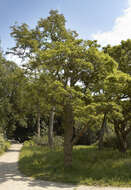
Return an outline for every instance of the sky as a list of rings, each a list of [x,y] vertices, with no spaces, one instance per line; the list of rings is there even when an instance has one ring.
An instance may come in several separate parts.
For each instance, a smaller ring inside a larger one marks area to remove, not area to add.
[[[35,27],[37,21],[41,18],[46,18],[49,14],[50,9],[57,9],[60,13],[64,14],[67,21],[66,26],[71,29],[77,31],[81,38],[93,40],[97,40],[103,46],[109,44],[114,45],[119,44],[121,40],[125,40],[131,37],[131,0],[0,0],[0,36],[2,49],[5,51],[9,48],[13,47],[15,45],[14,41],[10,36],[11,31],[10,26],[14,25],[16,21],[19,25],[23,23],[27,23],[31,28]]]

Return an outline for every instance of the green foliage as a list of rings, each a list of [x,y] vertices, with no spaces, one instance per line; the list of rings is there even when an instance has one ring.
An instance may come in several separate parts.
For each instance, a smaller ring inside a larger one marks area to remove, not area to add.
[[[94,146],[78,146],[74,147],[73,154],[73,162],[72,167],[67,170],[64,169],[63,156],[64,158],[63,152],[59,149],[55,149],[51,151],[48,147],[44,147],[35,145],[35,143],[32,147],[28,141],[23,147],[20,154],[19,167],[21,172],[28,176],[38,179],[45,180],[62,182],[78,184],[94,185],[105,186],[131,186],[131,174],[130,170],[131,162],[130,158],[131,156],[131,151],[127,151],[126,155],[122,154],[115,150],[109,149],[110,148],[100,151]]]
[[[3,135],[1,133],[0,138],[0,149],[4,149],[3,148],[5,141]]]
[[[118,147],[118,142],[117,138],[115,134],[111,134],[113,135],[109,135],[104,138],[103,142],[103,146],[107,148],[112,148],[117,149]]]
[[[69,123],[63,122],[63,127],[67,129],[67,126],[70,125],[69,129],[74,128],[71,124],[75,122],[75,126],[80,126],[84,128],[87,126],[97,126],[100,128],[103,116],[106,112],[108,118],[108,122],[113,123],[115,128],[116,126],[114,118],[119,122],[119,126],[123,127],[123,121],[129,120],[124,127],[126,132],[128,132],[130,125],[129,113],[127,118],[121,101],[130,98],[131,92],[131,81],[130,72],[127,68],[130,70],[130,45],[131,41],[123,42],[118,46],[104,48],[104,51],[101,51],[96,41],[87,41],[78,38],[78,36],[76,32],[66,29],[65,20],[64,16],[56,11],[52,10],[47,18],[44,19],[40,19],[34,29],[30,29],[27,24],[17,25],[12,26],[11,36],[16,40],[16,46],[12,49],[14,53],[23,58],[27,58],[28,62],[25,66],[26,74],[28,77],[29,82],[26,91],[26,105],[36,116],[38,122],[38,126],[40,126],[40,118],[43,114],[48,117],[52,107],[55,107],[56,112],[61,112],[65,117],[67,115],[66,121],[71,120],[74,121]],[[69,110],[70,106],[70,114],[68,114]],[[70,143],[70,141],[64,145],[66,145]],[[72,114],[72,117],[67,116]],[[66,108],[68,104],[68,111]]]
[[[35,144],[43,146],[48,146],[48,137],[49,136],[45,135],[40,137],[36,136],[33,136],[32,140]],[[63,147],[64,141],[63,137],[59,136],[54,136],[53,141],[53,147],[56,148]]]
[[[104,136],[103,146],[106,148],[112,148],[117,149],[119,145],[119,144],[118,140],[115,134],[108,134],[105,138]],[[131,139],[130,141],[131,137],[131,133],[129,133],[127,137],[127,141],[126,139],[128,149],[131,149]]]
[[[130,150],[131,148],[131,131],[127,136],[127,145]]]
[[[1,133],[0,136],[0,154],[1,154],[9,149],[10,145],[10,143],[4,139],[3,135]]]
[[[131,39],[129,39],[125,41],[120,41],[122,42],[118,45],[111,47],[110,45],[106,47],[103,48],[105,53],[108,53],[112,58],[116,60],[119,65],[118,67],[120,71],[121,70],[123,72],[128,74],[131,75],[131,68],[130,63],[131,63],[130,59],[131,55]]]
[[[60,114],[62,118],[67,118],[62,120],[62,128],[69,130],[74,127],[79,131],[79,129],[86,129],[90,128],[96,131],[99,131],[105,114],[107,115],[108,126],[114,127],[118,139],[129,138],[129,134],[131,130],[131,60],[131,40],[122,41],[121,44],[113,47],[109,46],[104,48],[103,51],[99,49],[100,46],[95,41],[79,39],[77,33],[66,28],[66,21],[64,15],[60,14],[56,11],[52,10],[47,18],[39,20],[35,28],[31,29],[26,23],[19,26],[17,24],[11,27],[12,30],[11,35],[16,40],[16,45],[11,52],[26,60],[26,62],[23,66],[23,68],[18,67],[15,63],[6,60],[0,51],[0,129],[8,138],[13,138],[16,130],[20,127],[28,129],[33,126],[33,131],[42,131],[42,124],[44,121],[46,127],[48,122],[50,113],[53,107],[56,113]],[[112,136],[110,136],[104,140],[104,145],[109,147],[116,146],[116,139]],[[40,137],[34,137],[32,142],[41,145],[47,145],[47,136]],[[54,147],[62,146],[63,142],[63,137],[54,137]],[[71,144],[72,136],[65,138],[68,142],[64,143],[68,148]],[[71,134],[68,130],[67,134]]]
[[[8,137],[12,137],[13,135],[14,130],[15,130],[17,125],[26,125],[23,106],[23,97],[24,93],[23,92],[23,88],[25,80],[24,74],[22,69],[18,67],[15,63],[8,61],[3,57],[2,53],[1,52],[0,61],[0,116],[1,114],[0,121],[0,131],[1,131]]]

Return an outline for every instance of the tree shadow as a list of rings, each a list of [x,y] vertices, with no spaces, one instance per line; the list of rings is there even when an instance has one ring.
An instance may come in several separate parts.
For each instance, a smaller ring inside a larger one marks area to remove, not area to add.
[[[22,182],[23,184],[23,189],[26,186],[29,190],[32,189],[34,188],[32,187],[38,187],[40,190],[44,188],[54,187],[54,189],[57,188],[63,189],[67,188],[69,189],[75,186],[52,182],[39,180],[35,180],[31,178],[27,177],[20,173],[20,171],[18,169],[18,162],[7,162],[9,161],[8,159],[6,163],[6,161],[0,161],[0,186],[4,183],[8,182],[9,184],[11,181],[11,185],[16,185],[16,186],[20,183],[22,187]],[[8,153],[17,152],[19,152],[19,150],[17,150],[11,149],[13,150],[9,150]],[[13,189],[13,186],[12,187]]]
[[[37,147],[33,147],[32,154],[24,156],[20,161],[21,163],[21,167],[23,166],[24,164],[25,168],[23,169],[21,168],[26,174],[30,176],[31,175],[35,176],[37,178],[46,180],[51,179],[51,180],[64,182],[71,183],[78,185],[82,182],[84,184],[89,184],[100,185],[98,184],[108,185],[112,184],[116,182],[118,186],[120,184],[126,186],[130,185],[130,181],[131,177],[130,168],[131,161],[127,159],[131,158],[130,157],[130,153],[125,155],[124,155],[120,153],[116,150],[115,151],[111,149],[100,151],[95,147],[88,148],[84,148],[74,149],[73,154],[73,167],[68,170],[67,171],[63,170],[62,153],[61,151],[53,152],[54,151],[44,153],[42,152],[42,148],[38,149],[35,148]],[[28,151],[31,147],[25,147],[24,150]]]

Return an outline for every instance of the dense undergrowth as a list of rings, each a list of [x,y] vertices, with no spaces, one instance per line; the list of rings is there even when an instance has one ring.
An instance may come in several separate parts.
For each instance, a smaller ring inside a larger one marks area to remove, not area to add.
[[[9,149],[10,145],[10,142],[6,141],[3,137],[4,136],[0,135],[0,156],[2,154]]]
[[[97,185],[106,186],[110,185],[113,186],[131,186],[131,150],[128,150],[126,154],[121,153],[116,150],[110,149],[106,149],[99,151],[96,146],[75,146],[73,150],[73,164],[71,169],[65,170],[63,160],[64,155],[63,154],[62,148],[56,148],[51,151],[47,146],[37,146],[34,142],[30,141],[29,142],[25,142],[20,154],[19,161],[19,167],[22,173],[28,176],[38,179],[53,181],[63,182],[77,184]]]

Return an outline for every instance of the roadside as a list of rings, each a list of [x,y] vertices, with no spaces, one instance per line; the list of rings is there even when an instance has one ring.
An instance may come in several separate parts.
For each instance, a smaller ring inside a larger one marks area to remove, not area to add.
[[[108,187],[95,187],[81,186],[77,187],[72,185],[63,184],[51,182],[36,180],[31,179],[24,176],[19,172],[18,167],[18,158],[20,150],[22,146],[21,144],[13,144],[9,150],[9,151],[4,154],[5,155],[0,156],[0,189],[3,190],[45,190],[87,190],[131,190],[131,188],[126,188]]]

